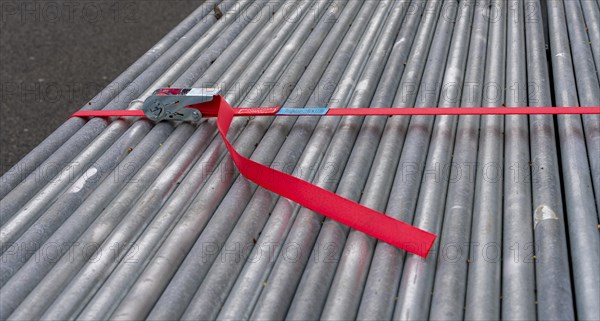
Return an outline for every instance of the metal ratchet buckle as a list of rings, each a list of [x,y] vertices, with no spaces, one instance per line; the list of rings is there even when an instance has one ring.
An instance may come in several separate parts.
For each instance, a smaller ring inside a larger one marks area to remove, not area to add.
[[[164,120],[187,121],[196,122],[201,120],[203,115],[200,110],[193,108],[185,108],[192,106],[212,101],[214,96],[219,95],[219,89],[215,88],[162,88],[157,90],[149,97],[144,101],[143,108],[146,117],[156,122]]]

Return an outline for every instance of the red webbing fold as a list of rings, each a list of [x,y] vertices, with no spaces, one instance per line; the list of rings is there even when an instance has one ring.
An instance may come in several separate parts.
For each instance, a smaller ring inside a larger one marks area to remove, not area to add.
[[[236,111],[218,95],[212,100],[219,104],[219,111],[217,121],[218,128],[228,151],[241,174],[258,185],[314,211],[355,229],[395,246],[423,257],[426,257],[436,237],[435,235],[375,211],[308,182],[258,163],[239,154],[226,137],[232,120]]]

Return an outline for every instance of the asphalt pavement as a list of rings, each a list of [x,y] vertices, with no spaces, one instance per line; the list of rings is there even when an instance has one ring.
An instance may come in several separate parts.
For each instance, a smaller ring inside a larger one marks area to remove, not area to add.
[[[23,1],[0,0],[0,174],[7,171],[77,110],[141,56],[190,13],[201,4],[204,0],[115,0]]]

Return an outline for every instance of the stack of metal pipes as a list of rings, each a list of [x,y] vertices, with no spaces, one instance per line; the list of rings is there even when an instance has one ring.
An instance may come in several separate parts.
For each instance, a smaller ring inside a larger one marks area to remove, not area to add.
[[[215,121],[154,123],[144,118],[70,118],[0,179],[0,317],[4,320],[140,319],[299,320],[327,319],[406,320],[440,319],[505,320],[527,319],[600,320],[600,242],[598,230],[600,190],[600,115],[488,115],[484,116],[354,116],[342,117],[292,116],[235,118],[228,137],[241,154],[437,235],[433,250],[423,259],[295,204],[241,177],[217,132]],[[595,0],[446,0],[308,1],[304,0],[206,1],[82,109],[138,109],[157,88],[217,87],[232,106],[417,108],[426,107],[600,106],[600,4]]]

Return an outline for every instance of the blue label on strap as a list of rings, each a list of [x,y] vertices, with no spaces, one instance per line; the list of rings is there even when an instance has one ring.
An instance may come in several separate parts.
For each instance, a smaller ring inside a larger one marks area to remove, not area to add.
[[[328,111],[329,108],[281,108],[277,113],[277,115],[325,115]]]

